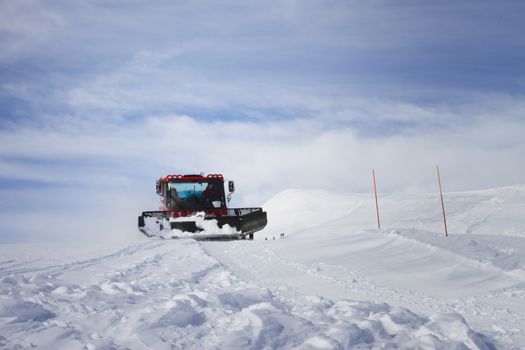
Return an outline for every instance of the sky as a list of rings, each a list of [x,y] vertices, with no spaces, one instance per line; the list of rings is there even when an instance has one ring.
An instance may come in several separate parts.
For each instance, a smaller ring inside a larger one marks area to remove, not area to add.
[[[521,1],[303,1],[131,1],[0,0],[0,242],[124,238],[136,231],[136,218],[141,212],[159,207],[153,184],[162,175],[181,173],[221,173],[237,182],[233,206],[259,206],[286,188],[312,188],[348,192],[372,192],[371,169],[375,169],[380,193],[416,193],[437,191],[436,164],[440,166],[445,193],[525,184],[525,168],[525,3]]]

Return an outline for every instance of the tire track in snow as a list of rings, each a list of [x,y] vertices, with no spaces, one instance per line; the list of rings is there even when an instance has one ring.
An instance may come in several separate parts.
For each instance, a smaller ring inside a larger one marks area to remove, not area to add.
[[[154,249],[162,244],[160,240],[153,244],[150,242],[136,244],[128,246],[117,251],[116,252],[92,258],[70,262],[64,264],[60,264],[41,267],[26,267],[24,268],[20,267],[33,261],[25,261],[15,265],[15,267],[11,266],[4,268],[0,268],[0,277],[3,275],[26,274],[37,273],[60,274],[61,271],[66,271],[81,270],[96,265],[102,261],[107,261],[135,254],[140,251]]]
[[[215,249],[213,243],[205,245],[207,252],[221,261],[234,271],[239,272],[250,281],[270,289],[278,298],[300,310],[302,305],[305,301],[305,296],[303,288],[295,283],[275,276],[286,274],[291,271],[320,281],[312,284],[329,285],[326,289],[338,288],[344,292],[346,298],[371,302],[383,301],[422,312],[447,313],[455,312],[463,315],[473,320],[475,326],[481,330],[498,338],[508,341],[508,337],[521,334],[523,330],[515,329],[505,330],[496,325],[513,320],[517,325],[525,323],[524,315],[507,307],[500,307],[486,302],[498,296],[491,293],[486,295],[451,299],[437,297],[413,290],[401,290],[381,285],[365,277],[356,270],[351,270],[343,266],[320,262],[310,266],[282,256],[268,246],[263,246],[257,242],[232,242],[221,249]],[[510,290],[506,295],[513,294],[524,297],[522,292],[514,290],[514,294]],[[480,319],[487,322],[479,322]]]
[[[409,292],[410,298],[404,296],[399,291],[389,287],[382,286],[366,278],[354,270],[350,270],[340,265],[333,265],[325,263],[319,263],[312,266],[308,266],[302,263],[292,260],[284,258],[267,246],[255,252],[249,251],[250,258],[246,257],[247,250],[244,249],[243,243],[233,242],[224,250],[224,256],[220,257],[215,256],[212,249],[211,254],[221,260],[225,256],[228,257],[224,260],[231,260],[231,264],[225,263],[235,271],[241,269],[251,276],[250,280],[262,282],[265,285],[273,286],[272,290],[282,288],[282,285],[275,283],[275,273],[282,273],[289,269],[312,278],[322,280],[322,283],[328,283],[338,288],[343,290],[348,297],[364,300],[384,300],[386,296],[391,299],[397,299],[402,303],[414,297],[423,297],[421,293]],[[260,266],[271,267],[268,273],[263,272],[265,268],[260,268]],[[253,259],[258,260],[259,263],[250,262]],[[367,296],[364,299],[359,296]]]

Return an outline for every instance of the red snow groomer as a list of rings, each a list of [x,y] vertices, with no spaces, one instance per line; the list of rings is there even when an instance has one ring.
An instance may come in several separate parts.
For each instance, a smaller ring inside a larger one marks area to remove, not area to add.
[[[233,180],[227,182],[228,195],[225,195],[225,180],[221,174],[214,174],[202,175],[169,175],[156,181],[156,193],[161,196],[160,210],[143,212],[138,218],[138,229],[148,237],[158,236],[164,238],[172,238],[189,237],[201,240],[218,240],[253,239],[253,234],[263,229],[267,223],[267,213],[260,208],[228,208],[228,204],[235,189]]]

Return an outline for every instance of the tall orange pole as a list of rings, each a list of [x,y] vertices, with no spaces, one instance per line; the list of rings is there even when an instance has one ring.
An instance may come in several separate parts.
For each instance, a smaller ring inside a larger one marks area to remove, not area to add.
[[[445,236],[448,237],[448,232],[444,204],[442,189],[440,174],[439,168],[438,164],[436,167],[437,171],[438,181],[440,193],[441,202],[443,217],[445,232]]]
[[[381,229],[380,222],[379,212],[378,203],[377,193],[376,182],[376,178],[374,169],[372,170],[373,180],[374,189],[375,199],[376,209],[377,221],[378,229]]]

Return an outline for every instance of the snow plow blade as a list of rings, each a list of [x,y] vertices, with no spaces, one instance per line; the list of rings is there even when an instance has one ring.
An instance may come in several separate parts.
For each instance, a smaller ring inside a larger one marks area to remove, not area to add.
[[[267,213],[260,208],[238,208],[234,209],[227,209],[226,213],[219,215],[213,214],[176,212],[168,210],[160,211],[148,211],[144,212],[138,218],[138,227],[141,232],[148,237],[175,238],[181,238],[185,237],[200,240],[224,240],[253,239],[253,234],[258,231],[262,230],[267,224]],[[186,233],[182,236],[172,235],[172,231]],[[208,224],[211,220],[215,220],[211,226]]]

